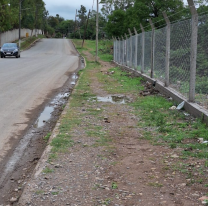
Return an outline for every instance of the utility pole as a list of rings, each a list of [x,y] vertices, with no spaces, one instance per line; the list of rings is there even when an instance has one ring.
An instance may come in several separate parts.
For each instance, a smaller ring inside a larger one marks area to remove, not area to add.
[[[84,33],[82,46],[83,48],[84,44],[85,38],[88,25],[89,15],[90,15],[90,11],[89,9],[88,18],[87,16],[87,21]]]
[[[76,20],[77,14],[77,10],[76,8],[75,20],[74,33],[74,37],[75,39],[76,26]]]
[[[21,46],[21,6],[22,0],[19,0],[19,50]]]
[[[37,18],[38,10],[38,6],[36,5],[35,19],[35,35],[37,38]]]
[[[99,1],[97,0],[97,9],[96,22],[96,62],[98,62],[98,26],[99,26],[98,22],[99,12]]]

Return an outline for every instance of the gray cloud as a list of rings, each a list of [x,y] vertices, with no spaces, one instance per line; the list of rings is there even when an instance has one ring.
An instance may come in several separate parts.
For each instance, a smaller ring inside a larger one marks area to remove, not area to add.
[[[92,9],[93,1],[93,0],[84,0],[86,1],[80,0],[44,0],[45,4],[46,4],[46,8],[49,12],[49,15],[56,16],[54,15],[58,14],[62,17],[66,19],[74,19],[75,17],[76,9],[79,10],[82,4],[83,5],[85,6],[87,10]],[[94,5],[94,9],[96,9],[96,0],[94,0]]]

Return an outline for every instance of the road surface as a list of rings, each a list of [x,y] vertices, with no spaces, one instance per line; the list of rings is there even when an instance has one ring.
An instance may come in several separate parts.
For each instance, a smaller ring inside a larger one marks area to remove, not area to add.
[[[0,162],[11,147],[11,141],[13,138],[17,138],[21,131],[23,131],[28,125],[28,112],[35,109],[44,102],[52,90],[59,88],[64,85],[68,77],[69,72],[74,72],[78,67],[78,57],[70,41],[66,39],[43,39],[28,50],[21,52],[21,59],[11,58],[0,59]]]

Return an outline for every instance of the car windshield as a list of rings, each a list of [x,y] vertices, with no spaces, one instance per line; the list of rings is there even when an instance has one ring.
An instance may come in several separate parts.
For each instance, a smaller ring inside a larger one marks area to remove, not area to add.
[[[1,47],[4,48],[14,48],[15,47],[16,49],[17,45],[16,43],[6,43]]]

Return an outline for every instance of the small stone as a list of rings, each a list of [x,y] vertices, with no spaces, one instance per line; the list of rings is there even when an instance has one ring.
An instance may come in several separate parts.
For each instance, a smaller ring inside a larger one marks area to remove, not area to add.
[[[208,196],[202,196],[202,197],[198,199],[202,201],[208,200]]]
[[[186,183],[182,183],[180,184],[178,185],[182,187],[186,186]]]
[[[10,199],[11,204],[12,203],[17,202],[17,198],[13,197]]]
[[[172,158],[178,158],[179,156],[175,154],[171,155]]]

